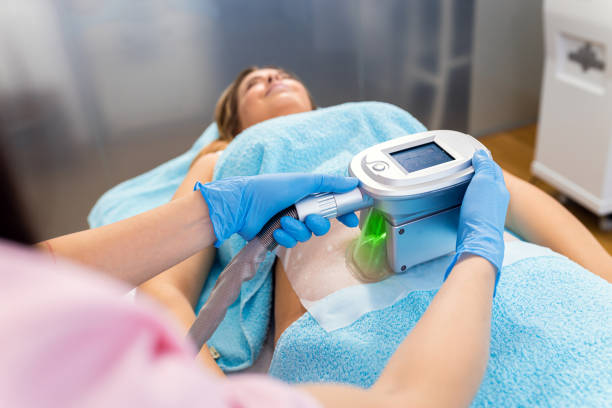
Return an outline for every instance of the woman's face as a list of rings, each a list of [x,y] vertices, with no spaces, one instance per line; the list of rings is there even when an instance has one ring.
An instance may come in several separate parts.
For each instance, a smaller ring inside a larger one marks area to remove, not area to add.
[[[266,68],[253,71],[243,79],[238,88],[238,113],[241,125],[241,131],[253,125],[268,119],[290,114],[304,112],[312,110],[311,101],[304,85],[282,70],[271,68]]]

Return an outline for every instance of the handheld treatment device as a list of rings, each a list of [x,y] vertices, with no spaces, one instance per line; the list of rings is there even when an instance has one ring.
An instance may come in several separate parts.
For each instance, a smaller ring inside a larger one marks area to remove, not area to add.
[[[274,251],[277,245],[272,236],[273,231],[280,227],[280,219],[284,216],[291,216],[302,221],[310,214],[319,214],[327,218],[332,218],[362,209],[360,225],[367,238],[360,241],[366,249],[381,248],[385,249],[386,257],[376,257],[379,261],[386,258],[386,262],[370,262],[371,266],[388,268],[393,273],[402,273],[417,264],[439,257],[455,250],[459,212],[463,197],[474,172],[471,162],[473,154],[480,149],[488,151],[479,141],[469,135],[454,131],[443,130],[426,132],[404,136],[375,145],[357,154],[350,163],[349,174],[360,179],[360,187],[344,194],[320,193],[307,197],[279,213],[264,226],[258,235],[245,246],[228,265],[218,279],[208,299],[190,330],[189,335],[200,348],[208,340],[225,315],[225,311],[239,296],[241,283],[254,276],[267,251]]]
[[[295,204],[300,220],[312,213],[336,216],[356,210],[372,206],[384,216],[388,267],[395,273],[402,273],[412,266],[446,254],[455,250],[459,211],[465,191],[474,172],[471,162],[473,154],[480,149],[488,150],[477,139],[459,132],[445,130],[426,132],[404,136],[371,147],[357,154],[350,163],[349,174],[360,180],[360,188],[345,194],[325,193],[306,198]],[[362,212],[361,227],[368,213]]]

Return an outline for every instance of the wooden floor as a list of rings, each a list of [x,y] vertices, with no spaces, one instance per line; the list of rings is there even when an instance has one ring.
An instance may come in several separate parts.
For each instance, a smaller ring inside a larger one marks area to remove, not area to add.
[[[532,183],[555,197],[559,196],[557,191],[552,187],[546,183],[533,177],[530,171],[530,165],[534,156],[534,152],[536,129],[536,125],[532,125],[510,131],[492,134],[478,139],[490,149],[496,162],[503,168],[519,177]],[[603,232],[598,227],[598,217],[588,211],[575,203],[571,202],[564,204],[593,234],[606,249],[612,255],[612,232]]]

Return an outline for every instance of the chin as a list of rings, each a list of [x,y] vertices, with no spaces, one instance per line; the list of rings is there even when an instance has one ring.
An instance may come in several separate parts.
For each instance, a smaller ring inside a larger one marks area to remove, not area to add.
[[[310,106],[310,101],[306,106],[302,101],[292,98],[290,99],[288,98],[278,102],[273,108],[274,116],[275,117],[297,113],[307,112],[312,110]]]

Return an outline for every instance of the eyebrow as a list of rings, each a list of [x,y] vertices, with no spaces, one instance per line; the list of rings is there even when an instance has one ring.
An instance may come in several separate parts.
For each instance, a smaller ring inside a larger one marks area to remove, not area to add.
[[[248,90],[249,86],[251,83],[252,82],[261,78],[262,78],[262,75],[258,74],[259,75],[255,75],[247,79],[243,80],[244,85],[242,93],[244,94]]]
[[[248,84],[256,80],[263,78],[263,77],[260,73],[249,78],[245,83]]]

